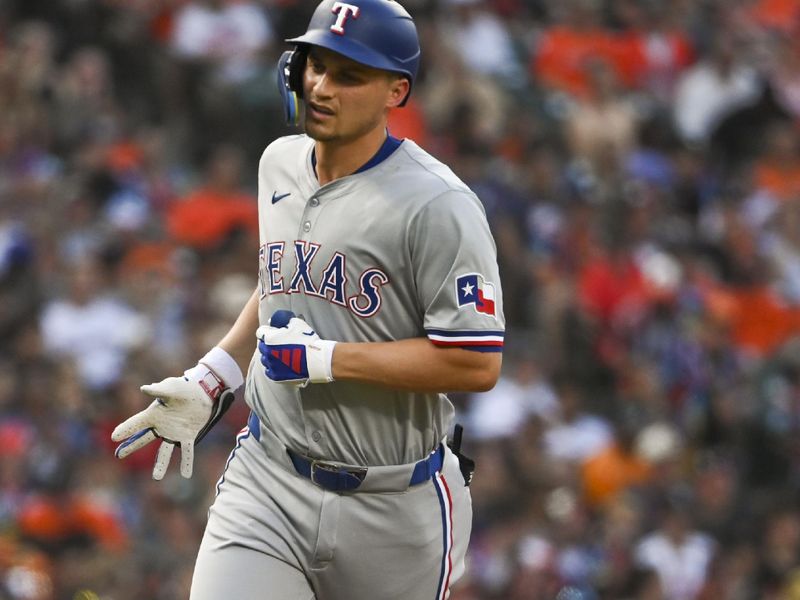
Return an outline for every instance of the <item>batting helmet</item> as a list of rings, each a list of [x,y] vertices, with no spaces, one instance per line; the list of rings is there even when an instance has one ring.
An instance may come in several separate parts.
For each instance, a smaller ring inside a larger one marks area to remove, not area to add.
[[[323,0],[312,15],[306,34],[285,41],[295,44],[295,49],[284,53],[279,62],[278,71],[278,84],[284,100],[287,123],[298,124],[298,101],[302,96],[302,77],[309,46],[318,46],[336,52],[361,64],[401,74],[413,85],[419,67],[420,51],[418,35],[413,19],[401,5],[393,0],[349,0],[345,2],[333,0]],[[400,105],[404,105],[408,98],[408,94]]]

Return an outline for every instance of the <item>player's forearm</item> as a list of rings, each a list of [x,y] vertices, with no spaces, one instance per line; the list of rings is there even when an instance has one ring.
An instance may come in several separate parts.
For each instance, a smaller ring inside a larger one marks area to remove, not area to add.
[[[395,342],[375,343],[338,343],[333,354],[333,378],[340,381],[349,380],[376,384],[395,389],[424,392],[483,391],[493,388],[499,376],[502,358],[500,353],[484,353],[454,348],[437,348],[426,338],[415,338]]]
[[[232,327],[217,345],[224,350],[234,358],[244,374],[246,372],[256,344],[255,332],[258,327],[258,305],[259,297],[257,289],[247,302]]]

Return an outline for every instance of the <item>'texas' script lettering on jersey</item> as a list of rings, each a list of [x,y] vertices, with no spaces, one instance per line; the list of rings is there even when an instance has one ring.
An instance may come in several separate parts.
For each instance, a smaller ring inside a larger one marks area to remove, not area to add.
[[[318,276],[312,277],[311,267],[322,246],[313,242],[297,241],[290,243],[279,241],[261,246],[259,253],[259,274],[260,296],[263,300],[266,295],[303,293],[325,299],[332,303],[346,308],[358,316],[365,318],[375,315],[380,310],[382,303],[380,288],[389,283],[389,278],[382,270],[376,267],[367,268],[358,277],[357,281],[350,283],[347,272],[347,257],[339,251],[334,252]],[[293,260],[295,265],[294,271],[290,278],[284,277],[282,269],[284,260]]]

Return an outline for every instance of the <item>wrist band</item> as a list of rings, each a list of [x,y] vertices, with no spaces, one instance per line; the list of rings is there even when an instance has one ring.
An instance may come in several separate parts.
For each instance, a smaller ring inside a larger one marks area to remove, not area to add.
[[[210,369],[219,377],[224,381],[231,391],[235,391],[244,384],[244,376],[238,364],[228,352],[216,345],[204,356],[197,363],[202,364]]]

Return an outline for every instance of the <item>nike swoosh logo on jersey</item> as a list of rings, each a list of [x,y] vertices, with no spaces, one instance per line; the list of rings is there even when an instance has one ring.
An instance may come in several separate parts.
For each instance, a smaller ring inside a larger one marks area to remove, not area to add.
[[[291,193],[291,192],[283,194],[278,195],[277,192],[273,192],[272,199],[272,204],[276,203],[282,199],[292,194]]]

